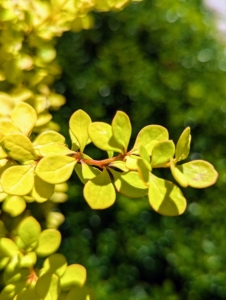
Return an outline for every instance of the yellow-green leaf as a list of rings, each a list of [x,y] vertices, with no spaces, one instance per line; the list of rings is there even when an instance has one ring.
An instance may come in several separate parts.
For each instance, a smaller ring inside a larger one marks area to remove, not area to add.
[[[40,235],[39,236],[38,245],[36,249],[35,250],[38,256],[47,256],[54,253],[59,248],[61,241],[61,236],[60,232],[54,229],[47,229],[43,231],[42,231]]]
[[[11,195],[15,195],[22,196],[28,194],[31,190],[34,184],[34,172],[33,168],[29,165],[16,165],[18,166],[13,166],[5,170],[1,178],[1,184],[3,189],[5,193],[7,193]]]
[[[62,290],[65,290],[63,291],[69,290],[76,286],[83,286],[85,283],[87,275],[86,270],[82,265],[77,264],[73,264],[69,266],[68,265],[65,272],[61,278],[60,279]]]
[[[89,124],[92,122],[91,119],[87,113],[86,113],[82,110],[76,110],[78,111],[74,112],[70,119],[69,124],[70,129],[77,140],[80,146],[80,150],[82,153],[87,143],[89,138],[88,131],[87,132]]]
[[[186,176],[179,170],[178,165],[177,167],[173,159],[171,159],[170,167],[171,171],[172,174],[174,178],[182,187],[186,188],[188,185],[188,180]]]
[[[65,272],[67,268],[67,263],[66,259],[62,254],[56,253],[54,254],[53,254],[46,259],[43,264],[43,267],[46,271],[47,272],[54,274],[55,274],[59,277],[62,277]]]
[[[42,147],[42,146],[54,143],[64,144],[65,143],[65,139],[64,136],[54,131],[48,130],[50,131],[46,131],[38,135],[33,144],[36,148]]]
[[[117,112],[112,122],[112,129],[113,135],[118,143],[123,146],[124,152],[126,153],[130,139],[132,131],[130,120],[128,116],[128,115],[121,111],[117,111]]]
[[[43,146],[39,148],[39,152],[41,156],[61,155],[65,155],[74,154],[75,152],[68,149],[65,145],[54,143],[51,144],[48,144]]]
[[[75,165],[75,169],[76,173],[81,181],[85,184],[88,180],[92,179],[100,174],[101,172],[100,170],[96,168],[86,164],[86,163],[82,161],[81,164],[77,164]]]
[[[36,124],[37,120],[37,116],[36,112],[33,107],[32,107],[28,104],[24,102],[19,102],[21,103],[17,104],[13,111],[12,110],[11,118],[13,122],[21,131],[23,133],[26,135],[29,135],[33,128]]]
[[[146,149],[143,145],[140,145],[139,153],[141,158],[145,165],[148,170],[151,171],[150,157]]]
[[[190,132],[190,127],[187,127],[182,133],[178,140],[177,144],[176,145],[176,161],[178,161],[186,159],[188,157],[190,150],[191,137]]]
[[[5,120],[5,121],[0,122],[0,132],[1,132],[5,135],[12,133],[21,133],[21,131],[15,124],[10,121]]]
[[[11,239],[7,238],[0,238],[0,255],[3,256],[13,256],[19,253],[19,250],[17,246]]]
[[[140,159],[142,160],[138,160],[137,164],[138,168],[138,172],[141,178],[147,186],[148,184],[149,186],[150,176],[150,170],[147,166],[147,165],[144,160]]]
[[[196,160],[177,166],[178,170],[186,177],[188,181],[188,185],[194,188],[205,188],[210,186],[214,184],[216,181],[218,177],[218,173],[217,172],[211,164],[203,160]]]
[[[126,156],[125,159],[126,160],[125,165],[127,169],[128,167],[128,170],[132,170],[137,171],[138,169],[138,160],[142,159],[139,157],[141,156],[133,155],[128,155],[130,156]]]
[[[109,167],[114,167],[120,170],[126,172],[130,170],[126,167],[126,163],[123,161],[115,161],[111,163],[110,162]]]
[[[80,147],[80,146],[76,138],[70,129],[69,128],[69,133],[72,143],[72,150],[75,151],[79,149]]]
[[[110,171],[113,175],[114,179],[114,183],[117,191],[130,198],[139,198],[143,197],[147,195],[148,189],[147,187],[140,177],[138,173],[138,172],[133,171],[125,172],[121,173],[116,171],[111,168],[109,168]]]
[[[12,133],[14,134],[9,134],[4,138],[3,143],[4,150],[6,151],[11,158],[15,160],[20,162],[24,162],[34,160],[38,157],[36,156],[35,150],[29,138],[24,135],[21,133]]]
[[[143,145],[146,149],[149,155],[152,155],[152,150],[154,146],[157,142],[167,140],[169,136],[168,133],[167,129],[161,126],[157,125],[149,125],[145,127],[139,132],[134,145],[131,151],[130,152],[134,154],[136,154],[139,152],[140,146],[141,145]]]
[[[34,185],[31,192],[31,196],[38,202],[40,203],[44,202],[50,198],[53,195],[54,191],[55,185],[42,180],[39,176],[35,175],[34,178]]]
[[[17,300],[40,300],[40,296],[37,293],[35,289],[24,289],[26,290],[22,290],[18,295],[16,299]],[[6,298],[5,300],[7,300]]]
[[[10,196],[10,195],[4,200],[2,208],[3,210],[11,215],[11,217],[15,217],[19,215],[23,212],[26,207],[26,203],[23,197],[17,196]]]
[[[122,146],[118,143],[113,135],[111,125],[101,122],[94,122],[89,125],[88,130],[89,136],[94,145],[99,148],[106,151],[112,151],[121,153],[123,150],[123,146]]]
[[[92,209],[104,209],[109,207],[114,204],[116,196],[115,190],[110,178],[110,177],[106,169],[104,169],[102,173],[94,178],[90,180],[86,183],[83,191],[85,199]]]
[[[39,278],[36,284],[35,289],[38,295],[44,300],[58,300],[58,297],[61,291],[59,278],[55,274],[47,273],[39,277]]]
[[[183,195],[180,189],[175,185],[171,182],[157,177],[152,174],[151,174],[148,194],[149,202],[152,208],[157,212],[162,215],[169,216],[175,216],[179,215],[183,213],[186,207],[186,200]]]
[[[41,231],[41,227],[37,220],[31,216],[27,217],[21,221],[18,227],[18,234],[26,246],[29,246],[38,241]]]
[[[155,144],[152,151],[152,156],[151,163],[152,167],[156,167],[159,165],[161,165],[166,163],[170,161],[170,159],[174,156],[175,150],[175,146],[173,142],[174,141],[168,140],[170,141],[161,141]]]
[[[62,183],[68,180],[72,173],[75,165],[77,161],[72,157],[57,155],[53,155],[55,156],[48,156],[41,159],[36,168],[35,171],[38,176],[45,181],[49,183],[54,184]]]
[[[35,252],[33,251],[31,252],[29,252],[22,256],[21,260],[20,258],[20,262],[19,264],[20,268],[31,268],[36,264],[37,260],[37,256]]]
[[[65,300],[96,300],[95,294],[94,294],[93,290],[85,286],[81,287],[74,287],[68,294]]]

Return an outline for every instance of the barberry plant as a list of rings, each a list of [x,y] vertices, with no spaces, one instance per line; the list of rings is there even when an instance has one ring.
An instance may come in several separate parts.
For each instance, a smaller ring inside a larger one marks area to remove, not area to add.
[[[32,133],[37,121],[37,114],[34,108],[25,102],[21,102],[13,109],[10,119],[0,121],[0,198],[3,203],[2,210],[13,217],[21,215],[25,211],[26,203],[34,202],[43,203],[51,202],[55,190],[59,191],[61,186],[68,180],[74,169],[84,186],[84,198],[92,209],[106,209],[115,203],[117,191],[130,198],[140,198],[148,195],[150,206],[160,214],[167,216],[176,216],[182,214],[186,208],[186,200],[181,190],[175,183],[159,177],[154,174],[156,168],[169,168],[176,182],[182,187],[205,188],[214,184],[217,179],[218,174],[211,164],[203,160],[195,160],[182,163],[189,155],[191,138],[189,126],[183,131],[176,144],[169,137],[167,129],[159,125],[149,125],[140,130],[130,150],[129,146],[132,129],[129,117],[123,111],[118,111],[112,121],[111,125],[103,122],[93,122],[88,114],[82,110],[75,111],[69,121],[69,131],[71,139],[71,150],[65,143],[65,137],[54,130],[47,130],[37,135]],[[47,229],[41,230],[41,226],[37,220],[26,211],[26,216],[19,221],[12,224],[7,228],[1,220],[0,225],[0,265],[4,287],[0,295],[0,300],[44,300],[91,300],[95,299],[93,291],[85,285],[86,277],[86,271],[84,267],[78,264],[68,266],[66,259],[63,255],[55,253],[61,244],[61,235],[57,228],[63,220],[54,224],[50,222]],[[106,152],[106,158],[102,160],[97,160],[85,154],[85,148],[89,143]],[[37,270],[37,257],[46,257],[41,269]],[[48,224],[50,217],[46,216]]]

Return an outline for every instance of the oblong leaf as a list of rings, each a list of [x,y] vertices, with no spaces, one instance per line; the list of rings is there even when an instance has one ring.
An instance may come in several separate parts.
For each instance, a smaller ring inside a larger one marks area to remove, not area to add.
[[[80,146],[80,150],[82,153],[87,143],[89,138],[88,131],[88,127],[89,125],[92,121],[88,114],[82,110],[80,109],[73,113],[73,114],[70,119],[69,124],[70,129],[73,134],[77,140]]]
[[[94,292],[89,288],[85,286],[81,287],[74,287],[68,294],[65,300],[96,300],[96,298]]]
[[[40,233],[41,233],[41,227],[37,220],[31,216],[29,216],[22,220],[19,225],[17,231],[18,229],[18,234],[26,246],[29,246],[38,241]]]
[[[100,170],[96,168],[86,164],[85,162],[81,161],[81,164],[76,164],[75,166],[75,170],[80,180],[85,184],[88,180],[92,179],[100,174],[101,172]]]
[[[154,148],[153,146],[151,162],[152,167],[156,167],[159,165],[165,164],[165,163],[169,162],[172,157],[174,156],[175,150],[175,146],[173,142],[174,141],[168,140],[170,141],[161,141],[155,144]]]
[[[74,154],[75,152],[69,149],[64,145],[56,143],[51,143],[53,144],[48,144],[43,146],[39,148],[39,152],[41,156],[61,155],[65,155]]]
[[[2,257],[6,256],[10,256],[10,257],[15,255],[19,253],[19,250],[17,246],[11,239],[7,238],[0,238],[0,254]]]
[[[39,147],[50,144],[55,143],[64,144],[65,142],[65,137],[57,132],[49,130],[50,131],[46,131],[38,135],[33,143],[33,144],[35,147]]]
[[[139,198],[143,197],[147,195],[148,189],[147,187],[137,172],[132,171],[126,172],[121,173],[116,171],[111,168],[109,168],[110,171],[113,175],[114,179],[114,183],[117,191],[130,198]]]
[[[24,162],[33,160],[37,159],[37,154],[36,156],[35,150],[29,138],[22,134],[18,133],[12,133],[14,134],[9,134],[4,138],[3,143],[3,147],[4,149],[11,158],[20,162]]]
[[[27,195],[31,190],[34,184],[34,172],[33,168],[29,165],[19,165],[17,166],[13,166],[5,170],[1,178],[1,184],[3,189],[5,193],[7,193],[11,195],[16,195],[20,196]]]
[[[86,269],[81,265],[77,264],[73,264],[69,266],[68,265],[65,272],[61,278],[60,277],[61,286],[63,291],[69,290],[76,286],[82,286],[85,284],[87,275]]]
[[[196,160],[177,166],[178,170],[186,177],[188,181],[188,185],[194,188],[205,188],[210,186],[214,184],[216,181],[218,177],[218,173],[217,172],[211,164],[203,160]]]
[[[54,185],[42,180],[39,176],[35,175],[34,178],[34,185],[31,192],[31,196],[38,202],[40,203],[44,202],[50,198],[53,195],[54,191],[55,185]]]
[[[89,136],[94,145],[99,148],[106,151],[112,151],[121,153],[123,150],[123,146],[120,145],[113,136],[112,129],[111,125],[101,122],[94,122],[89,125],[88,130]]]
[[[62,254],[56,253],[54,254],[53,254],[46,259],[43,264],[43,268],[48,272],[53,274],[53,273],[57,275],[59,277],[63,276],[67,268],[67,263],[66,259]]]
[[[169,216],[176,216],[181,214],[185,211],[186,207],[186,200],[183,195],[180,189],[175,185],[171,182],[157,177],[152,174],[151,173],[150,182],[148,193],[149,202],[152,208],[157,212],[162,215]]]
[[[0,132],[1,132],[5,135],[12,133],[21,133],[21,131],[15,124],[10,121],[7,120],[0,122]]]
[[[36,124],[37,120],[37,116],[36,112],[33,107],[28,104],[24,102],[19,102],[21,103],[17,104],[13,111],[12,110],[11,118],[13,122],[21,131],[23,133],[26,135],[29,135],[33,128]]]
[[[160,141],[167,140],[168,140],[169,136],[167,129],[161,126],[157,125],[149,125],[141,129],[141,130],[138,134],[134,145],[131,151],[130,149],[130,152],[134,154],[138,154],[140,147],[140,145],[143,145],[146,149],[149,155],[153,154],[152,153],[152,150],[155,144]]]
[[[171,172],[174,178],[181,186],[186,188],[188,185],[188,180],[186,176],[181,172],[175,164],[175,163],[172,158],[171,161],[170,166]]]
[[[39,236],[38,245],[36,249],[35,250],[38,256],[47,256],[53,253],[59,248],[61,241],[61,236],[60,232],[54,229],[47,229],[43,231],[42,231],[40,235]]]
[[[55,274],[47,273],[39,277],[39,278],[36,284],[35,289],[38,295],[44,300],[58,300],[58,297],[61,291],[59,278]]]
[[[35,171],[38,176],[45,181],[49,183],[54,184],[62,183],[68,180],[71,175],[73,171],[73,169],[77,161],[72,157],[57,155],[53,155],[55,156],[48,156],[41,159],[36,168]]]
[[[4,211],[8,213],[13,217],[15,217],[19,215],[24,211],[26,207],[26,203],[23,197],[17,196],[10,196],[10,195],[4,200],[2,208],[3,210]]]
[[[123,146],[124,151],[126,154],[129,143],[132,131],[130,120],[127,114],[121,111],[117,111],[117,112],[112,121],[112,129],[113,135],[118,143]]]
[[[116,196],[115,190],[110,178],[110,177],[106,169],[104,169],[102,173],[94,178],[90,180],[86,183],[83,191],[85,199],[92,209],[104,209],[109,207],[114,204]]]
[[[188,157],[190,150],[191,137],[190,132],[190,127],[187,127],[182,133],[178,140],[177,144],[176,145],[176,161],[178,161],[186,159]]]

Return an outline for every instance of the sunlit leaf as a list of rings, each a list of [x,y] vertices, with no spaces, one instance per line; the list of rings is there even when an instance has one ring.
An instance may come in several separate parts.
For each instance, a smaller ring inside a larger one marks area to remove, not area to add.
[[[31,192],[31,196],[34,197],[36,201],[40,203],[44,202],[50,198],[53,195],[54,191],[55,185],[54,185],[42,180],[39,176],[35,175],[34,178],[34,185]]]
[[[94,145],[103,150],[107,151],[122,152],[123,148],[116,140],[114,136],[113,137],[112,129],[111,125],[101,122],[94,122],[89,125],[88,130],[89,136]]]
[[[78,111],[74,112],[70,119],[69,124],[70,129],[77,140],[80,146],[80,150],[82,153],[87,143],[89,138],[88,131],[87,132],[89,124],[92,122],[91,119],[87,113],[86,113],[82,110],[76,110]]]
[[[16,299],[17,300],[40,300],[40,296],[38,294],[35,289],[27,289],[22,291],[18,294],[18,295]]]
[[[24,102],[19,102],[21,103],[17,104],[13,111],[12,110],[11,118],[13,122],[21,131],[23,133],[26,135],[29,135],[33,128],[36,124],[37,120],[37,116],[36,112],[33,107],[28,104]]]
[[[124,152],[126,153],[130,139],[132,131],[130,120],[128,116],[128,115],[121,111],[117,111],[117,112],[112,121],[112,129],[113,135],[118,143],[123,146]]]
[[[64,274],[67,268],[67,263],[66,259],[62,254],[56,253],[48,257],[44,262],[43,267],[46,271],[47,272],[54,274],[53,273],[60,277]]]
[[[19,250],[17,246],[11,239],[7,238],[0,238],[0,255],[3,256],[13,256],[19,253]]]
[[[100,170],[96,168],[86,164],[86,163],[82,161],[81,164],[76,164],[75,166],[75,170],[80,180],[85,184],[88,180],[92,179],[100,174],[101,172]]]
[[[42,231],[40,235],[39,236],[38,245],[36,249],[35,250],[38,256],[47,256],[54,253],[59,247],[61,242],[61,236],[60,232],[54,229],[47,229],[43,231]]]
[[[39,277],[39,278],[36,284],[35,289],[38,295],[44,300],[57,300],[61,290],[60,285],[59,278],[55,274],[47,273]]]
[[[186,188],[188,185],[188,180],[186,176],[179,170],[178,165],[177,167],[175,163],[172,158],[171,161],[170,166],[171,172],[174,178],[182,187]]]
[[[43,146],[39,148],[39,152],[41,156],[61,155],[65,155],[74,154],[74,151],[72,151],[65,146],[60,144],[54,143],[50,144],[48,144]]]
[[[218,174],[214,168],[211,164],[203,160],[195,160],[190,162],[177,166],[178,170],[186,177],[188,181],[188,185],[194,188],[205,188],[210,186],[214,184],[218,178]]]
[[[150,157],[146,149],[143,145],[140,145],[139,154],[146,167],[149,171],[151,170]]]
[[[83,286],[86,280],[87,275],[86,273],[86,269],[81,265],[77,264],[73,264],[69,266],[68,265],[65,272],[61,278],[60,279],[62,290],[69,290],[76,286]]]
[[[89,288],[85,286],[81,287],[74,287],[68,294],[65,300],[96,300],[96,298],[94,292]]]
[[[8,213],[13,217],[15,217],[19,215],[23,212],[26,207],[26,203],[23,197],[17,196],[11,196],[9,195],[5,200],[2,207],[3,211],[7,212]]]
[[[149,184],[150,178],[150,168],[147,167],[147,165],[144,160],[140,159],[142,160],[138,160],[137,164],[138,168],[138,172],[141,178],[147,186]]]
[[[72,132],[70,128],[69,130],[69,134],[72,142],[72,150],[74,151],[78,150],[80,146],[77,139],[76,138]]]
[[[21,131],[15,124],[10,121],[1,121],[0,124],[0,132],[1,132],[5,135],[12,133],[21,133]]]
[[[142,180],[137,172],[133,171],[125,172],[121,173],[116,171],[111,168],[109,168],[109,169],[113,175],[114,179],[114,183],[117,191],[130,198],[139,198],[143,197],[147,195],[148,189],[144,182]]]
[[[188,157],[190,150],[191,137],[190,132],[190,127],[187,127],[182,133],[178,140],[177,144],[176,145],[176,161],[178,161],[186,159]]]
[[[22,134],[18,133],[13,133],[15,134],[10,134],[5,137],[3,141],[3,145],[4,149],[8,154],[11,158],[20,162],[24,162],[34,160],[37,158],[34,148],[29,138]]]
[[[15,195],[22,196],[28,194],[31,190],[34,184],[34,173],[33,168],[29,165],[19,165],[17,166],[13,166],[5,170],[1,178],[1,184],[3,189],[5,193],[7,193],[11,195]]]
[[[175,146],[173,142],[174,141],[168,140],[170,141],[161,141],[155,144],[154,148],[153,146],[152,154],[151,165],[154,167],[164,164],[170,161],[170,159],[174,156],[175,150]]]
[[[126,172],[130,170],[126,167],[126,163],[123,161],[114,161],[109,164],[110,167],[114,167],[120,170]]]
[[[151,173],[150,182],[148,193],[149,202],[151,206],[154,210],[160,214],[167,216],[175,216],[179,215],[183,213],[186,207],[186,200],[183,195],[180,189],[175,185],[171,182],[157,177],[152,174]]]
[[[50,144],[55,143],[64,144],[65,142],[65,137],[62,135],[54,131],[49,131],[51,130],[47,131],[46,131],[38,135],[33,143],[33,144],[35,147],[39,147]]]
[[[137,164],[138,160],[142,159],[139,156],[135,155],[128,155],[130,156],[126,156],[125,159],[126,160],[125,165],[127,169],[132,170],[138,170],[138,166]]]
[[[136,154],[139,152],[140,146],[141,145],[143,145],[146,149],[149,155],[152,155],[152,150],[154,146],[157,142],[167,140],[169,136],[168,133],[167,129],[161,126],[157,125],[149,125],[145,127],[138,133],[134,146],[130,152],[134,154]]]
[[[30,216],[28,217],[27,217],[21,221],[18,227],[18,232],[19,236],[27,247],[38,241],[41,232],[41,228],[40,225],[36,219],[31,216]]]
[[[94,178],[88,181],[85,185],[83,192],[86,200],[92,209],[104,209],[109,207],[114,204],[116,196],[115,190],[110,178],[110,177],[106,169],[104,169],[102,173]]]
[[[34,252],[29,252],[24,255],[20,260],[20,264],[19,264],[21,268],[30,268],[34,266],[36,264],[37,260],[37,256],[35,252],[33,251]]]
[[[68,180],[72,173],[75,165],[77,161],[72,157],[57,155],[53,155],[55,156],[48,156],[43,158],[38,164],[35,170],[36,173],[40,178],[49,183],[54,184],[62,183]]]

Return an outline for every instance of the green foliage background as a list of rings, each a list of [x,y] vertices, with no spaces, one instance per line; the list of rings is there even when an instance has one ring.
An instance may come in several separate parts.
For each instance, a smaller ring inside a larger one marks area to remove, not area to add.
[[[54,114],[54,121],[59,122],[64,135],[68,134],[67,129],[69,116],[78,108],[84,109],[94,120],[110,122],[117,109],[125,111],[131,118],[134,138],[143,125],[158,124],[168,127],[172,139],[176,140],[185,126],[192,127],[192,151],[189,160],[202,158],[214,164],[219,174],[218,183],[213,187],[203,190],[183,189],[184,194],[189,201],[188,208],[184,215],[174,218],[160,216],[150,209],[147,199],[133,200],[121,196],[112,208],[102,211],[91,211],[82,196],[82,186],[74,174],[71,180],[69,195],[69,201],[59,208],[68,217],[61,228],[64,238],[60,251],[67,256],[69,263],[78,262],[87,267],[89,284],[93,285],[98,299],[141,300],[154,299],[179,300],[226,299],[225,219],[226,165],[225,155],[226,117],[226,73],[225,46],[215,39],[216,33],[210,13],[205,10],[200,1],[194,0],[181,1],[167,0],[146,0],[140,3],[132,4],[122,12],[94,14],[96,24],[94,29],[77,33],[66,32],[57,44],[58,59],[64,71],[63,77],[55,85],[56,91],[65,95],[67,99],[67,104]],[[90,150],[93,157],[102,157],[102,152]]]

